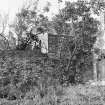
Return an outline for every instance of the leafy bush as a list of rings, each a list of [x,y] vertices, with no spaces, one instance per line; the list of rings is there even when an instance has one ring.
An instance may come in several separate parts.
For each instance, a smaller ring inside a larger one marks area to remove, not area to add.
[[[43,97],[47,94],[47,89],[49,86],[53,86],[57,84],[57,82],[54,82],[58,80],[56,79],[54,79],[53,75],[54,71],[54,67],[51,67],[51,65],[47,65],[47,63],[45,65],[45,61],[48,62],[44,58],[43,60],[40,56],[40,58],[34,58],[33,60],[33,57],[29,58],[30,57],[25,58],[25,57],[18,58],[18,56],[17,55],[13,57],[8,55],[8,54],[4,56],[5,57],[2,60],[3,64],[4,64],[4,68],[2,68],[0,72],[1,72],[0,77],[1,75],[0,84],[0,88],[6,88],[7,90],[9,89],[9,91],[6,92],[6,94],[9,98],[7,99],[17,99],[17,95],[15,95],[17,90],[21,91],[19,93],[21,97],[21,94],[24,95],[28,92],[36,87],[39,91],[40,96]],[[11,89],[12,90],[11,86],[15,87],[13,88],[14,92],[10,93]],[[5,96],[5,93],[1,93],[4,94]],[[6,59],[4,60],[3,60],[4,59],[5,58]],[[1,98],[3,97],[2,95]],[[13,53],[12,51],[11,53]],[[8,86],[9,88],[7,88]]]

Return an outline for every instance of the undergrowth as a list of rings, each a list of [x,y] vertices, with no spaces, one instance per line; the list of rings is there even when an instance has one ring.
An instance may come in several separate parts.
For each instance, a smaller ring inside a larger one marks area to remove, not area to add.
[[[105,91],[104,87],[92,87],[88,85],[73,85],[75,86],[70,85],[66,86],[67,85],[62,85],[59,83],[59,79],[58,79],[60,71],[56,71],[57,66],[59,63],[59,61],[55,61],[55,64],[52,60],[48,60],[48,58],[38,57],[33,56],[31,55],[27,55],[20,53],[20,55],[15,53],[9,53],[8,55],[3,54],[0,58],[0,105],[97,105],[104,105],[105,101],[105,96],[104,91]]]

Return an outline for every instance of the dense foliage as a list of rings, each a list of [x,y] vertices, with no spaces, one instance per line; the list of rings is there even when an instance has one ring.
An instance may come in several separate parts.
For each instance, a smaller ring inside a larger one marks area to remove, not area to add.
[[[13,26],[18,37],[18,46],[19,44],[18,48],[18,50],[20,46],[20,49],[24,49],[23,50],[34,41],[35,41],[39,42],[36,39],[36,38],[38,35],[39,34],[45,32],[43,31],[47,31],[48,27],[48,19],[47,17],[42,14],[44,13],[39,13],[40,11],[38,12],[37,8],[38,4],[37,6],[38,1],[32,2],[33,4],[30,5],[30,4],[27,6],[22,8],[20,12],[18,13],[17,14],[15,22]]]
[[[0,98],[6,98],[9,100],[21,99],[27,96],[27,94],[31,91],[37,91],[38,94],[41,100],[42,99],[49,94],[54,94],[54,92],[50,93],[48,90],[51,85],[55,91],[57,90],[57,86],[64,84],[70,84],[83,83],[84,77],[84,73],[85,75],[88,70],[90,72],[89,77],[91,73],[92,75],[92,62],[93,58],[92,53],[93,46],[95,42],[97,37],[96,34],[99,30],[98,31],[99,22],[94,19],[91,15],[91,9],[96,12],[96,8],[92,8],[94,7],[94,0],[93,1],[93,2],[88,3],[83,1],[73,2],[74,3],[67,2],[65,7],[58,12],[60,13],[55,16],[52,21],[50,21],[42,14],[37,14],[36,10],[36,4],[32,10],[28,8],[23,8],[20,13],[17,14],[17,21],[14,25],[15,30],[19,40],[21,44],[20,49],[24,49],[35,39],[31,40],[31,36],[28,36],[28,34],[32,35],[33,33],[37,34],[37,31],[30,33],[33,29],[37,29],[39,27],[43,27],[40,29],[46,29],[43,31],[49,31],[49,26],[50,26],[55,30],[58,35],[63,35],[72,36],[72,39],[66,41],[62,41],[61,52],[59,53],[64,53],[63,49],[64,51],[69,50],[69,57],[70,58],[66,59],[64,57],[61,59],[54,59],[56,58],[51,59],[48,57],[39,56],[39,53],[38,56],[35,52],[29,51],[28,53],[25,51],[19,51],[17,55],[17,53],[14,49],[13,52],[6,52],[4,51],[0,56],[0,70]],[[34,95],[32,99],[35,99]],[[48,12],[48,8],[46,8],[47,10]],[[36,93],[33,94],[36,95]]]
[[[96,34],[99,30],[98,31],[99,25],[99,21],[95,20],[94,17],[91,16],[91,10],[95,11],[94,10],[94,7],[93,9],[92,4],[85,1],[80,1],[76,2],[72,2],[74,3],[66,2],[66,7],[59,11],[59,14],[54,17],[53,20],[54,27],[56,31],[58,34],[62,34],[74,37],[72,41],[71,39],[66,45],[64,43],[64,46],[62,45],[65,49],[66,46],[68,46],[70,53],[70,57],[64,71],[64,67],[63,70],[63,72],[61,68],[60,69],[63,73],[64,77],[66,78],[68,82],[71,81],[69,80],[77,82],[75,81],[81,82],[82,79],[83,81],[83,77],[81,77],[85,72],[90,70],[92,74],[93,67],[92,66],[93,59],[92,56],[92,50],[97,37]]]
[[[61,83],[65,83],[65,81],[70,82],[76,83],[78,82],[82,82],[83,78],[83,74],[88,71],[90,71],[92,75],[92,73],[93,65],[92,67],[93,59],[92,52],[93,46],[96,41],[97,36],[96,34],[99,30],[99,21],[98,21],[91,16],[94,13],[98,15],[99,13],[104,7],[101,2],[98,3],[94,1],[95,0],[88,2],[79,0],[76,2],[72,2],[74,3],[69,2],[65,2],[65,6],[63,9],[59,9],[59,13],[55,16],[53,17],[52,21],[50,21],[45,17],[43,13],[38,13],[37,10],[37,1],[35,6],[34,4],[32,9],[29,8],[33,6],[29,4],[28,8],[23,8],[20,13],[17,14],[17,21],[15,24],[15,30],[18,36],[18,38],[21,44],[16,48],[24,49],[34,40],[31,35],[33,35],[37,34],[37,29],[38,27],[42,27],[43,32],[46,31],[50,32],[49,31],[49,28],[51,28],[59,35],[63,35],[72,36],[73,38],[65,42],[64,40],[61,45],[61,49],[60,54],[64,53],[63,49],[64,51],[69,50],[69,56],[68,61],[67,59],[65,64],[65,58],[62,58],[64,59],[59,62],[61,62],[60,67],[58,64],[58,67],[54,71],[59,73],[57,74]],[[49,12],[49,6],[48,6],[44,9],[47,9]],[[99,9],[96,8],[96,4],[99,8]],[[22,36],[23,34],[24,36],[24,37]],[[59,3],[61,2],[60,0]]]
[[[0,75],[0,98],[5,98],[9,100],[14,100],[24,98],[27,93],[28,92],[35,89],[38,93],[42,99],[47,93],[47,90],[49,86],[52,86],[56,88],[57,85],[59,84],[57,78],[54,79],[54,73],[55,75],[54,68],[54,66],[56,65],[58,65],[52,61],[52,60],[45,57],[35,57],[35,55],[30,52],[30,54],[26,54],[25,52],[20,52],[14,51],[16,52],[10,51],[9,53],[5,52],[3,53],[1,58],[0,61],[0,70],[1,68]],[[30,55],[31,53],[31,57]],[[51,65],[55,65],[53,66]]]

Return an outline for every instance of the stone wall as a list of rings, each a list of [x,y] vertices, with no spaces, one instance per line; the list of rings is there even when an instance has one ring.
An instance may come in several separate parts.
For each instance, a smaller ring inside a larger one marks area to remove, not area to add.
[[[54,58],[52,57],[59,58],[70,58],[70,51],[69,51],[67,43],[68,43],[71,38],[72,40],[72,37],[63,35],[58,35],[48,34],[48,53],[49,57]]]

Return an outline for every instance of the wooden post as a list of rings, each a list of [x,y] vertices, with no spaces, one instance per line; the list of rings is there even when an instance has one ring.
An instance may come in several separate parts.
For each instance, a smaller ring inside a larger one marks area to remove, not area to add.
[[[97,56],[93,51],[93,70],[94,80],[97,81]]]
[[[97,63],[95,60],[93,66],[94,67],[93,71],[94,69],[94,80],[97,81],[97,65],[96,67]]]

